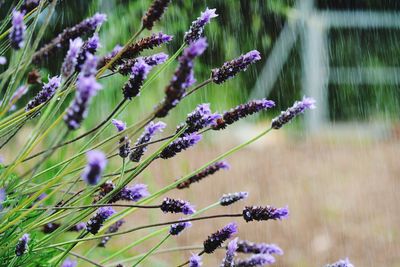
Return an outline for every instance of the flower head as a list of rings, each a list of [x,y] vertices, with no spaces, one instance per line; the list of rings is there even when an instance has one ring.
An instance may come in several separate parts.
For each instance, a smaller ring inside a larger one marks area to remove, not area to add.
[[[289,216],[289,211],[287,206],[282,208],[276,208],[271,206],[261,207],[255,206],[251,206],[253,207],[245,207],[243,211],[243,217],[246,221],[247,222],[255,220],[257,221],[266,220],[280,220],[285,219]]]
[[[62,263],[61,267],[73,267],[77,266],[77,261],[72,260],[69,258],[68,258]]]
[[[51,233],[53,232],[61,226],[59,223],[55,223],[51,222],[46,224],[44,224],[42,229],[43,233],[47,233],[45,234]]]
[[[121,219],[122,220],[119,220],[113,224],[107,229],[106,234],[114,233],[118,232],[119,228],[125,223],[125,221]],[[101,241],[98,245],[100,247],[105,247],[105,246],[109,240],[110,240],[111,236],[105,236],[107,237],[103,237]]]
[[[102,152],[97,150],[93,150],[88,152],[87,153],[87,164],[82,175],[82,179],[87,183],[90,185],[96,185],[99,181],[101,179],[101,175],[105,168],[107,163],[106,155]]]
[[[102,226],[105,221],[115,213],[115,211],[110,207],[103,207],[99,208],[94,216],[87,222],[86,227],[87,231],[93,234],[97,234],[99,230]]]
[[[128,136],[125,135],[125,136],[120,137],[119,144],[119,154],[122,158],[126,158],[129,155],[130,151],[130,139],[129,141]],[[119,120],[113,119],[112,122],[119,132],[124,131],[126,128],[126,123],[123,122]]]
[[[44,84],[44,85],[41,91],[30,101],[28,103],[25,109],[27,111],[28,111],[50,100],[54,95],[57,89],[60,87],[61,83],[61,79],[59,76],[55,76],[51,78],[50,78],[48,83]]]
[[[183,200],[167,198],[165,198],[162,203],[160,209],[165,213],[169,213],[167,212],[174,213],[182,213],[186,215],[189,215],[194,213],[195,211],[194,207],[188,202]]]
[[[201,12],[201,16],[199,17],[194,21],[193,21],[191,26],[188,32],[185,33],[184,39],[185,43],[189,45],[190,44],[202,37],[203,37],[204,34],[203,34],[205,26],[209,23],[211,19],[216,17],[219,16],[215,13],[216,9],[212,9],[206,8],[205,12]]]
[[[259,243],[255,243],[244,240],[239,240],[237,244],[238,244],[238,247],[237,252],[253,254],[272,254],[283,255],[283,250],[278,246],[274,244]]]
[[[196,133],[192,133],[184,136],[177,139],[169,145],[160,153],[160,157],[164,159],[166,159],[170,158],[174,156],[181,151],[193,146],[198,143],[201,139],[201,135],[200,135]]]
[[[192,226],[193,225],[189,222],[179,222],[181,223],[172,224],[170,228],[169,233],[172,235],[179,235],[183,230]]]
[[[69,231],[79,232],[85,229],[86,229],[86,223],[82,222],[81,222],[79,223],[78,223],[70,228]]]
[[[234,265],[234,261],[235,253],[238,247],[237,243],[238,239],[239,238],[235,238],[228,243],[226,254],[221,265],[221,267],[233,267]]]
[[[189,187],[192,183],[199,182],[204,178],[213,174],[220,170],[225,169],[225,170],[229,169],[229,164],[225,161],[219,161],[205,168],[205,169],[198,173],[192,176],[185,181],[184,181],[177,185],[177,188],[180,189],[189,188]]]
[[[260,53],[256,50],[253,50],[237,58],[230,61],[226,62],[221,66],[223,67],[217,68],[212,70],[212,78],[214,83],[219,84],[223,83],[227,80],[232,78],[240,72],[245,71],[250,64],[252,64],[261,59]]]
[[[153,67],[163,63],[168,59],[168,55],[164,53],[156,53],[158,54],[153,54],[155,55],[141,57],[147,65]],[[133,58],[135,59],[130,59],[126,60],[123,64],[119,66],[118,71],[119,73],[123,75],[127,75],[132,73],[132,68],[136,63],[138,60],[138,58]]]
[[[179,59],[179,65],[175,72],[170,84],[166,87],[165,92],[166,96],[156,109],[155,116],[159,118],[165,117],[171,109],[175,107],[183,97],[185,93],[187,88],[191,86],[195,81],[193,71],[193,60],[202,54],[208,45],[205,38],[201,38],[191,44],[184,50],[183,55]]]
[[[348,258],[345,258],[347,259],[337,261],[337,262],[330,264],[328,264],[324,267],[354,267],[354,265],[350,262]]]
[[[24,45],[25,36],[26,26],[24,22],[24,13],[20,12],[21,11],[14,10],[12,14],[12,26],[10,31],[10,35],[9,35],[11,47],[17,50],[21,49]]]
[[[256,254],[247,259],[243,260],[238,260],[236,261],[234,266],[237,267],[246,267],[261,266],[273,264],[275,262],[275,258],[272,256],[268,254]]]
[[[248,192],[238,192],[234,193],[225,194],[221,197],[220,201],[220,205],[223,206],[227,206],[232,204],[240,200],[244,199],[248,197]]]
[[[244,118],[251,115],[261,111],[269,109],[275,106],[274,101],[265,99],[261,99],[257,100],[252,100],[245,104],[242,104],[228,111],[223,114],[222,119],[218,119],[213,127],[214,130],[218,130],[226,128],[228,125],[232,124],[240,119]]]
[[[208,104],[201,104],[197,106],[197,107],[193,112],[189,113],[185,122],[186,122],[187,129],[182,133],[182,136],[186,134],[188,134],[196,132],[209,126],[216,126],[217,124],[217,120],[221,119],[222,117],[220,114],[216,113],[211,113],[210,104],[206,103]],[[177,128],[176,134],[177,133],[186,125],[182,125]]]
[[[143,16],[142,20],[142,24],[146,29],[151,30],[153,27],[154,23],[160,19],[167,8],[171,1],[172,0],[154,0],[152,4],[149,8],[145,15]]]
[[[127,186],[123,188],[117,196],[118,200],[120,200],[131,201],[136,202],[143,198],[148,196],[149,194],[147,187],[147,185],[143,184],[138,184],[131,186]]]
[[[66,78],[73,74],[73,73],[78,62],[78,57],[82,47],[83,43],[82,39],[79,37],[75,38],[77,39],[71,40],[70,39],[69,49],[64,59],[64,60],[61,71],[64,78],[65,77]]]
[[[25,0],[21,6],[22,7],[20,9],[22,13],[26,14],[33,10],[34,9],[39,5],[40,1],[41,0]]]
[[[151,69],[151,66],[146,63],[143,59],[144,58],[139,58],[133,66],[132,69],[130,78],[123,88],[123,93],[125,98],[131,100],[131,99],[139,94],[144,81],[147,77],[147,75]]]
[[[28,243],[30,239],[30,238],[29,234],[26,233],[20,238],[16,246],[15,251],[16,256],[21,256],[27,252],[28,250]]]
[[[130,156],[130,160],[134,162],[139,162],[144,153],[147,149],[147,145],[144,144],[148,143],[157,132],[162,132],[163,130],[166,126],[166,124],[160,121],[156,123],[155,123],[151,121],[145,128],[144,132],[142,134],[137,140],[135,144],[135,149],[131,152]]]
[[[96,75],[97,71],[98,58],[92,53],[90,52],[85,52],[84,55],[86,55],[82,58],[84,58],[83,65],[82,63],[78,64],[80,71],[80,76],[88,77]]]
[[[315,109],[315,105],[316,101],[312,98],[304,96],[302,100],[300,101],[296,101],[293,106],[289,108],[285,111],[282,111],[280,115],[272,120],[271,128],[275,129],[279,129],[284,125],[289,122],[295,117],[303,112],[308,109]]]
[[[201,256],[194,254],[193,253],[189,260],[189,267],[198,267],[202,266]]]
[[[237,231],[237,226],[235,223],[231,223],[211,235],[203,242],[204,252],[209,254],[212,253],[218,248],[227,240],[233,236]]]
[[[93,76],[84,77],[86,76],[80,76],[77,82],[77,89],[76,93],[75,98],[68,109],[66,115],[64,116],[64,120],[68,127],[68,128],[72,130],[80,128],[82,122],[87,115],[88,109],[89,103],[90,105],[91,100],[102,87],[96,80],[97,79]]]

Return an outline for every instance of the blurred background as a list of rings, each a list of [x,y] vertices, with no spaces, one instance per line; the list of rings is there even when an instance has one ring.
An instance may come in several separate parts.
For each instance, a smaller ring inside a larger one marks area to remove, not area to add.
[[[304,95],[317,98],[317,109],[278,131],[274,131],[258,142],[227,159],[232,166],[231,170],[219,173],[186,191],[178,192],[177,196],[188,199],[200,208],[212,203],[224,193],[239,191],[250,191],[250,197],[245,204],[290,206],[291,218],[283,222],[241,223],[239,237],[258,242],[277,243],[286,253],[278,257],[275,266],[320,266],[348,256],[356,266],[400,266],[400,208],[399,204],[400,166],[398,160],[400,148],[400,89],[400,0],[237,0],[233,1],[209,0],[174,0],[162,20],[153,31],[162,31],[175,37],[171,44],[156,50],[172,54],[181,46],[184,33],[192,22],[206,7],[215,8],[220,16],[205,28],[209,46],[205,53],[196,63],[196,78],[199,82],[208,78],[211,69],[250,50],[258,49],[264,59],[222,85],[209,85],[181,103],[165,121],[170,125],[178,124],[198,103],[209,102],[213,110],[221,112],[251,99],[267,97],[278,104],[273,111],[247,119],[222,132],[211,132],[201,145],[180,155],[173,161],[158,161],[141,177],[141,181],[149,184],[151,190],[163,186],[193,170],[224,151],[255,135],[269,125],[270,119]],[[118,44],[124,44],[139,27],[141,18],[151,0],[69,0],[61,1],[43,43],[51,39],[66,26],[73,25],[98,11],[106,13],[108,17],[100,32],[102,46],[100,54],[104,54]],[[175,68],[175,62],[118,118],[133,123],[143,117],[161,98]],[[102,81],[104,88],[91,107],[89,119],[82,130],[89,129],[107,116],[121,98],[120,88],[126,81],[126,77],[114,76]],[[207,235],[230,220],[196,223],[192,229],[169,241],[163,248],[200,244]],[[171,266],[187,258],[190,252],[151,257],[144,266]],[[61,53],[50,60],[42,71],[44,77],[57,74],[63,57]],[[111,240],[107,249],[114,252],[131,243],[133,238],[142,236],[143,232],[136,235]],[[204,256],[205,266],[217,266],[224,255],[222,250],[215,254]],[[156,220],[156,212],[150,216],[143,214],[142,218],[133,217],[125,227]],[[147,250],[143,247],[130,249],[124,256],[133,256]],[[105,254],[99,249],[91,253],[100,257]],[[24,132],[18,135],[16,143],[24,139]],[[240,205],[236,205],[230,211],[240,211]],[[227,210],[221,209],[211,212],[216,214]]]

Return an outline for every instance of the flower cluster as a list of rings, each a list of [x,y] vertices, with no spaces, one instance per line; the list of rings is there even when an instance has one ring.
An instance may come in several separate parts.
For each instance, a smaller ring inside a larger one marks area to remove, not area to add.
[[[61,83],[61,78],[57,76],[53,76],[55,77],[50,78],[48,83],[45,84],[42,89],[33,99],[29,101],[25,109],[27,111],[28,111],[50,100],[54,95],[57,89],[60,87]]]
[[[130,141],[128,138],[128,136],[124,135],[126,136],[122,136],[119,141],[119,153],[120,157],[125,158],[129,155],[130,151]],[[112,122],[119,132],[124,131],[126,128],[126,123],[123,122],[119,120],[113,119]]]
[[[175,236],[180,234],[183,230],[192,226],[193,225],[189,222],[182,222],[178,223],[171,225],[169,232],[171,235],[175,235]]]
[[[11,28],[9,37],[10,39],[10,43],[11,47],[17,50],[21,49],[24,45],[26,27],[24,21],[24,13],[15,10],[14,12],[13,10],[12,21],[12,28]]]
[[[225,194],[221,197],[220,201],[220,205],[223,206],[228,206],[236,202],[246,198],[248,197],[248,192],[238,192],[234,193]]]
[[[161,210],[165,213],[182,213],[186,215],[189,215],[194,213],[195,211],[194,207],[188,202],[183,200],[167,198],[165,198],[162,203],[160,207]]]
[[[208,254],[212,253],[218,248],[227,240],[233,236],[237,231],[237,226],[235,223],[231,223],[216,232],[212,234],[205,240],[203,244],[204,252]]]
[[[141,57],[146,64],[152,67],[159,65],[163,63],[168,59],[168,55],[164,53],[160,52],[162,53],[153,54],[155,55]],[[140,58],[133,58],[135,59],[130,59],[126,60],[123,64],[119,66],[118,71],[120,74],[124,75],[128,75],[132,73],[132,67],[136,64],[139,59]]]
[[[73,40],[70,40],[70,44],[69,49],[64,60],[64,62],[61,69],[63,77],[68,77],[73,74],[73,73],[78,62],[78,57],[82,47],[83,43],[82,39],[79,37]]]
[[[115,211],[110,207],[102,207],[98,209],[95,215],[91,218],[89,220],[86,225],[86,230],[91,233],[93,234],[97,234],[100,229],[105,221],[115,213]]]
[[[173,157],[181,151],[193,146],[198,143],[201,139],[201,135],[200,135],[196,133],[192,133],[179,138],[166,147],[160,154],[160,158],[167,159]]]
[[[88,152],[87,153],[87,160],[88,162],[82,174],[82,178],[86,183],[90,185],[94,185],[98,184],[99,180],[101,179],[101,175],[105,168],[107,163],[107,160],[105,156],[101,151],[93,150]]]
[[[155,22],[161,19],[161,18],[171,1],[172,0],[154,0],[154,1],[142,19],[142,25],[150,31],[153,27]]]
[[[131,75],[130,78],[123,88],[123,94],[125,98],[130,100],[136,96],[139,95],[141,86],[142,86],[144,81],[147,77],[147,75],[151,69],[151,66],[146,63],[142,58],[139,58],[133,66],[131,71]]]
[[[119,228],[126,222],[123,220],[118,220],[117,222],[113,224],[107,229],[106,234],[114,233],[118,232]],[[100,247],[105,247],[105,246],[111,238],[110,236],[105,236],[107,237],[103,237],[101,241],[98,245]]]
[[[243,211],[243,217],[245,220],[247,222],[255,220],[257,221],[266,220],[278,220],[285,219],[289,216],[289,211],[287,207],[280,208],[276,208],[271,206],[261,207],[257,206],[253,206],[251,207],[245,207]]]
[[[244,240],[239,240],[237,243],[238,246],[237,251],[238,252],[249,254],[272,254],[283,255],[283,252],[281,248],[274,244],[259,243],[255,243]]]
[[[15,251],[16,256],[21,256],[27,252],[28,250],[28,243],[30,239],[30,238],[29,234],[24,234],[19,240],[16,246]]]
[[[330,264],[325,265],[325,267],[354,267],[354,265],[350,262],[348,258],[345,258],[347,259],[337,261],[337,262]]]
[[[209,23],[211,19],[216,17],[219,16],[215,13],[217,9],[210,9],[206,8],[205,12],[201,12],[201,16],[196,19],[198,20],[193,21],[191,26],[189,30],[185,33],[184,38],[185,43],[189,45],[190,44],[196,41],[205,35],[203,34],[205,26]]]
[[[247,259],[243,260],[236,260],[234,264],[235,267],[243,267],[262,266],[267,265],[275,263],[275,258],[272,256],[268,254],[256,254]]]
[[[237,242],[238,242],[238,238],[235,238],[228,243],[226,254],[221,265],[221,267],[233,267],[234,265],[234,258],[236,253],[235,253],[238,247]]]

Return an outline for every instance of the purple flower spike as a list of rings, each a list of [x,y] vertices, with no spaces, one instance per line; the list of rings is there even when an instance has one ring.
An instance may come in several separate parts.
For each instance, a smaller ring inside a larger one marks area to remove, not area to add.
[[[215,13],[216,9],[212,9],[206,8],[205,12],[201,12],[201,16],[196,19],[198,20],[193,21],[191,26],[188,32],[185,33],[184,39],[185,43],[189,45],[190,44],[202,37],[203,37],[204,33],[204,29],[207,23],[208,24],[209,23],[211,19],[216,17],[219,16]]]
[[[275,129],[279,129],[285,124],[290,122],[293,118],[302,113],[306,110],[309,109],[315,109],[315,105],[316,101],[312,98],[306,97],[304,96],[302,100],[303,101],[296,101],[293,106],[289,108],[285,111],[282,111],[280,115],[272,120],[271,128]]]
[[[78,24],[70,28],[67,28],[49,43],[44,46],[38,51],[34,54],[32,60],[35,64],[39,64],[41,62],[46,58],[47,58],[56,51],[64,48],[68,45],[70,40],[80,37],[87,34],[93,34],[96,29],[101,26],[106,19],[106,15],[97,13],[92,17],[84,20]]]
[[[76,267],[77,265],[77,261],[72,260],[69,258],[68,258],[62,263],[61,267]]]
[[[245,207],[243,211],[243,217],[246,221],[247,222],[255,220],[257,221],[266,220],[280,220],[288,218],[289,212],[288,208],[287,206],[282,208],[277,208],[270,206],[262,207],[255,206],[251,207]]]
[[[202,104],[198,105],[196,109],[191,113],[187,115],[186,124],[187,128],[182,134],[182,136],[186,134],[188,134],[196,132],[209,126],[216,126],[217,124],[217,120],[222,119],[221,115],[217,113],[211,113],[210,106],[210,104],[206,103],[208,104]],[[177,133],[186,125],[179,125],[176,132]]]
[[[99,38],[97,34],[95,34],[90,38],[83,44],[82,48],[78,57],[78,62],[76,66],[76,71],[79,72],[82,70],[84,76],[96,75],[97,67],[98,62],[97,57],[94,57],[95,53],[96,53],[98,48],[101,46]],[[86,71],[83,71],[84,65],[90,65],[88,66],[90,67],[86,66]],[[91,55],[91,58],[88,63],[88,56]]]
[[[114,233],[118,232],[119,228],[126,222],[123,220],[118,220],[117,222],[112,225],[107,229],[106,234]],[[105,236],[107,237],[103,237],[101,241],[98,245],[98,247],[105,247],[109,240],[110,240],[111,236]]]
[[[212,253],[218,248],[227,240],[233,236],[237,231],[237,226],[235,223],[231,223],[211,235],[205,240],[203,244],[204,248],[204,252],[208,254]]]
[[[26,26],[24,22],[24,15],[22,12],[14,10],[12,16],[12,26],[10,31],[10,35],[9,35],[11,47],[16,50],[18,50],[22,48],[24,44]]]
[[[180,234],[183,230],[192,226],[191,222],[182,222],[180,223],[179,223],[171,225],[169,232],[171,235],[175,235],[176,236]]]
[[[283,255],[283,250],[278,246],[274,244],[259,243],[255,243],[243,240],[239,240],[241,241],[238,241],[238,247],[237,252],[239,252],[249,254],[272,254]]]
[[[122,136],[119,141],[119,154],[122,158],[126,158],[129,155],[130,151],[130,140],[128,140],[128,136]],[[124,131],[126,128],[126,123],[123,122],[119,120],[113,119],[112,122],[119,132]]]
[[[222,262],[221,267],[234,267],[234,258],[238,247],[237,242],[238,242],[238,238],[236,238],[234,239],[228,243],[227,250],[225,257]]]
[[[61,71],[64,78],[65,77],[66,78],[73,74],[73,73],[78,62],[78,57],[82,47],[83,43],[82,39],[79,37],[71,41],[70,39],[70,42],[69,49],[63,63]]]
[[[86,77],[95,76],[97,72],[97,69],[98,59],[96,56],[89,52],[86,52],[85,55],[85,60],[82,66],[82,67],[78,68],[81,70],[80,75]]]
[[[30,238],[29,234],[26,233],[20,238],[16,246],[15,251],[16,256],[20,257],[21,256],[27,252],[28,252],[28,243],[30,239]]]
[[[193,133],[179,138],[166,147],[160,154],[160,158],[166,159],[170,158],[174,156],[178,153],[191,147],[198,143],[200,141],[202,136],[196,133]]]
[[[93,234],[97,234],[99,230],[102,226],[105,221],[115,213],[115,211],[110,207],[103,207],[99,208],[94,216],[87,222],[86,227],[87,231]]]
[[[275,263],[275,258],[272,256],[268,254],[257,254],[259,255],[254,255],[249,258],[244,260],[240,260],[236,261],[234,266],[237,267],[245,267],[262,266],[269,265]]]
[[[147,149],[147,145],[144,144],[148,143],[157,132],[162,132],[163,130],[166,126],[166,124],[160,121],[156,123],[152,122],[151,122],[147,125],[144,131],[140,137],[136,141],[135,145],[137,148],[132,151],[130,155],[130,160],[134,162],[139,162],[144,153]]]
[[[131,99],[139,94],[144,81],[147,77],[147,75],[151,69],[151,66],[146,63],[143,59],[144,58],[139,58],[133,66],[130,78],[123,88],[123,93],[125,98],[131,100]]]
[[[248,197],[248,192],[236,192],[238,193],[233,193],[225,194],[221,197],[220,201],[220,205],[223,206],[228,206],[236,202],[246,198]]]
[[[194,207],[188,202],[181,200],[177,199],[165,198],[162,203],[160,209],[165,213],[169,213],[167,212],[174,213],[182,213],[186,215],[189,215],[194,213],[195,211]]]
[[[163,63],[168,59],[168,55],[164,53],[159,53],[150,56],[146,56],[142,57],[142,58],[146,64],[152,67],[156,66]],[[123,75],[127,75],[132,73],[132,68],[136,63],[138,61],[138,57],[133,59],[129,59],[124,62],[118,69],[118,72]]]
[[[82,222],[79,223],[71,227],[68,231],[80,232],[81,231],[85,229],[86,229],[86,223]]]
[[[20,9],[22,13],[26,14],[28,13],[37,7],[39,6],[40,0],[25,0],[23,4],[22,4]]]
[[[160,19],[167,8],[171,1],[172,0],[154,0],[152,4],[142,19],[142,23],[143,27],[149,30],[153,28],[155,22],[159,20],[161,20]]]
[[[197,57],[201,55],[207,47],[207,43],[205,38],[202,38],[197,41],[193,43],[188,47],[184,50],[183,54],[179,59],[179,65],[175,72],[173,77],[169,84],[165,90],[166,95],[163,101],[159,105],[156,109],[155,116],[159,118],[165,117],[171,109],[175,107],[186,93],[186,89],[194,83],[193,70],[193,60]]]
[[[232,78],[240,72],[245,71],[250,64],[252,64],[261,59],[260,53],[256,50],[253,50],[249,52],[248,53],[228,62],[226,62],[221,66],[223,67],[217,68],[212,70],[212,78],[214,83],[219,84],[223,83],[227,80]]]
[[[332,264],[328,264],[324,267],[354,267],[354,265],[350,262],[348,258],[347,258],[343,260],[339,260],[338,262]]]
[[[275,106],[274,101],[265,99],[258,100],[252,100],[245,104],[242,104],[228,111],[223,114],[222,119],[218,119],[216,125],[212,127],[215,130],[225,129],[228,125],[232,124],[240,119],[244,118],[251,115],[261,111],[269,109]]]
[[[213,174],[220,170],[224,169],[227,170],[229,169],[229,164],[225,161],[219,161],[207,167],[203,170],[197,174],[194,175],[187,180],[177,185],[177,188],[180,189],[189,188],[192,183],[199,182],[204,178]]]
[[[148,193],[147,185],[143,184],[136,184],[136,185],[128,187],[128,186],[123,188],[119,194],[117,196],[118,199],[121,200],[136,202],[145,197],[149,196],[149,191]]]
[[[198,267],[202,266],[201,256],[194,254],[193,253],[189,260],[189,267]]]
[[[86,76],[80,76],[77,82],[77,89],[76,93],[75,98],[68,109],[66,115],[64,116],[64,120],[70,130],[74,130],[80,127],[82,122],[87,115],[88,109],[89,103],[90,105],[91,100],[102,87],[96,80],[95,76],[84,77]]]
[[[61,83],[61,78],[57,76],[55,76],[50,79],[48,83],[44,84],[44,85],[41,91],[30,101],[28,103],[25,109],[27,111],[28,111],[50,100],[54,95],[57,89],[60,87]]]
[[[105,168],[107,163],[106,155],[102,152],[97,150],[93,150],[88,152],[87,153],[87,162],[88,162],[82,174],[82,178],[87,184],[92,185],[96,185],[99,181],[101,179],[101,175]]]

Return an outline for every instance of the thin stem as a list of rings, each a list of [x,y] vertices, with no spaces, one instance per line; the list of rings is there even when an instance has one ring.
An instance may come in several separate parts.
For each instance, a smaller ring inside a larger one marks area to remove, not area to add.
[[[124,204],[90,204],[92,205],[72,206],[67,206],[53,207],[37,208],[34,210],[60,210],[79,209],[83,209],[101,207],[131,207],[149,209],[159,208],[162,206],[160,205],[144,205]],[[28,209],[21,209],[21,211],[26,210]]]
[[[137,266],[142,262],[155,251],[172,235],[168,234],[160,241],[160,242],[151,249],[136,262],[132,267],[136,267]]]
[[[189,91],[183,96],[186,97],[193,93],[199,89],[212,82],[212,79],[210,79],[212,78],[208,79],[199,84],[195,87]]]

